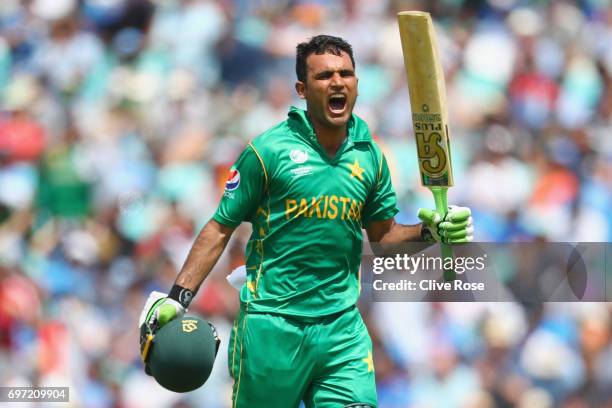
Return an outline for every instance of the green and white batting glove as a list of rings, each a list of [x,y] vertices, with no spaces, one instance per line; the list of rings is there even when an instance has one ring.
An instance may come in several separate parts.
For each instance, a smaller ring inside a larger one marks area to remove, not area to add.
[[[473,232],[474,232],[470,208],[466,207],[453,206],[449,206],[448,212],[444,218],[435,210],[420,208],[418,212],[418,217],[424,223],[422,235],[425,241],[446,243],[451,244],[473,242]]]
[[[152,291],[149,296],[141,313],[139,321],[139,327],[146,323],[149,327],[157,329],[174,319],[183,315],[186,309],[177,301],[168,297],[168,294],[160,292]]]
[[[154,336],[158,329],[174,319],[182,317],[186,311],[193,297],[193,291],[174,285],[169,294],[155,291],[151,292],[141,313],[139,320],[141,357],[145,365],[145,373],[150,374],[147,363],[148,356]]]

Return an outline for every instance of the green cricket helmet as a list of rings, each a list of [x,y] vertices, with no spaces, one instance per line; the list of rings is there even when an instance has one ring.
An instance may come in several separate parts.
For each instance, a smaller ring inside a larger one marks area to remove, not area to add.
[[[146,364],[145,371],[154,377],[158,383],[167,389],[176,392],[188,392],[196,389],[203,385],[210,375],[220,342],[219,338],[215,329],[211,324],[195,316],[186,316],[173,320],[157,330],[152,330],[146,325],[141,326],[141,352],[143,360]]]

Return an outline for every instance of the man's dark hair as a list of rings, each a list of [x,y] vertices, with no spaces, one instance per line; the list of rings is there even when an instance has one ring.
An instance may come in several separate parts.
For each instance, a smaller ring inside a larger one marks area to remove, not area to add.
[[[328,52],[338,56],[343,52],[347,53],[350,58],[354,68],[355,68],[355,64],[352,47],[349,43],[339,37],[324,35],[318,35],[310,39],[310,41],[301,43],[297,45],[296,62],[296,69],[297,79],[302,82],[306,82],[307,71],[306,64],[306,60],[309,55],[314,54],[320,55]]]

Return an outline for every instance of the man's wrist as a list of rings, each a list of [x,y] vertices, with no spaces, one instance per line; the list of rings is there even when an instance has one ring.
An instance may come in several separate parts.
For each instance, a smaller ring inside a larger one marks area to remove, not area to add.
[[[169,293],[168,298],[172,299],[178,302],[183,308],[187,309],[192,300],[194,296],[194,292],[189,289],[180,286],[176,284],[174,284]]]

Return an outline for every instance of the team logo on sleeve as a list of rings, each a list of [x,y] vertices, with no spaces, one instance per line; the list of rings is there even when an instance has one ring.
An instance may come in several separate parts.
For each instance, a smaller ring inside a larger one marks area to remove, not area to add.
[[[237,189],[240,183],[240,173],[237,169],[233,168],[232,168],[229,173],[228,178],[226,182],[225,189],[227,191],[232,191]]]

